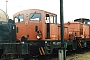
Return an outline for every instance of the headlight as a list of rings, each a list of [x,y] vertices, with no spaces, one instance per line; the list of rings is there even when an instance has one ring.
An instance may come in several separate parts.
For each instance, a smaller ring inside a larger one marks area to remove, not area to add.
[[[23,44],[24,44],[24,40],[23,42],[20,43]]]
[[[42,34],[40,30],[38,31],[37,32],[36,38],[38,39],[41,39],[42,38]]]
[[[37,35],[37,39],[40,39],[41,38],[40,35]]]

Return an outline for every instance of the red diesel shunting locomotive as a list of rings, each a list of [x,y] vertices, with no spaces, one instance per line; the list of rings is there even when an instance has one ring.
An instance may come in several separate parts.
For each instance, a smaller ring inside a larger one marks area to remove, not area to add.
[[[16,32],[17,37],[16,37],[18,41],[22,41],[22,36],[23,37],[25,38],[24,40],[23,38],[24,43],[26,42],[24,41],[25,39],[27,43],[28,41],[28,44],[32,44],[31,45],[29,48],[32,50],[34,50],[37,51],[34,49],[33,49],[35,44],[35,46],[38,46],[37,49],[38,52],[39,50],[40,55],[51,54],[55,51],[58,51],[59,48],[61,48],[60,31],[60,24],[57,24],[57,15],[53,13],[48,12],[43,10],[33,9],[27,9],[29,10],[24,10],[17,13],[13,15],[13,18],[16,24],[17,30],[17,34]],[[69,39],[68,35],[69,37],[68,32],[68,27],[64,27],[64,32],[65,30],[64,35],[65,36],[64,39],[67,40]],[[43,51],[42,53],[40,50],[40,49]],[[32,46],[32,48],[30,47]]]

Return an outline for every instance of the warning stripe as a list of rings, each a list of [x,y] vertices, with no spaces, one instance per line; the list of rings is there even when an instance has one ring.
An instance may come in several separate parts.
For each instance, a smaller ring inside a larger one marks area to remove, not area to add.
[[[40,47],[39,49],[40,55],[45,55],[45,51],[43,47]]]
[[[77,44],[81,47],[82,46],[81,41],[80,39],[78,42],[80,44]]]
[[[44,56],[45,54],[45,52],[42,46],[41,49],[43,53]]]
[[[42,56],[42,53],[39,47],[40,56],[41,54]]]

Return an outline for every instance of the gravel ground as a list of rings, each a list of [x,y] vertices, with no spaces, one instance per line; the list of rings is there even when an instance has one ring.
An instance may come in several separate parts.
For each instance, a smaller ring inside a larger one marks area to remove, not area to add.
[[[73,51],[71,55],[66,56],[66,60],[90,60],[90,49],[84,51],[83,52],[77,53],[75,53],[73,55]],[[52,58],[54,59],[50,59],[53,60],[58,60],[58,58]]]
[[[67,56],[66,60],[90,60],[90,51],[86,51],[88,52],[84,52],[80,54],[75,54],[68,56]]]

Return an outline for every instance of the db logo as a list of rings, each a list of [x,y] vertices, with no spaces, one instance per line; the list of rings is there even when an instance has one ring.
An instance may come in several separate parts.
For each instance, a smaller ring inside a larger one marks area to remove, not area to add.
[[[29,24],[28,23],[27,19],[25,22],[25,25]]]

